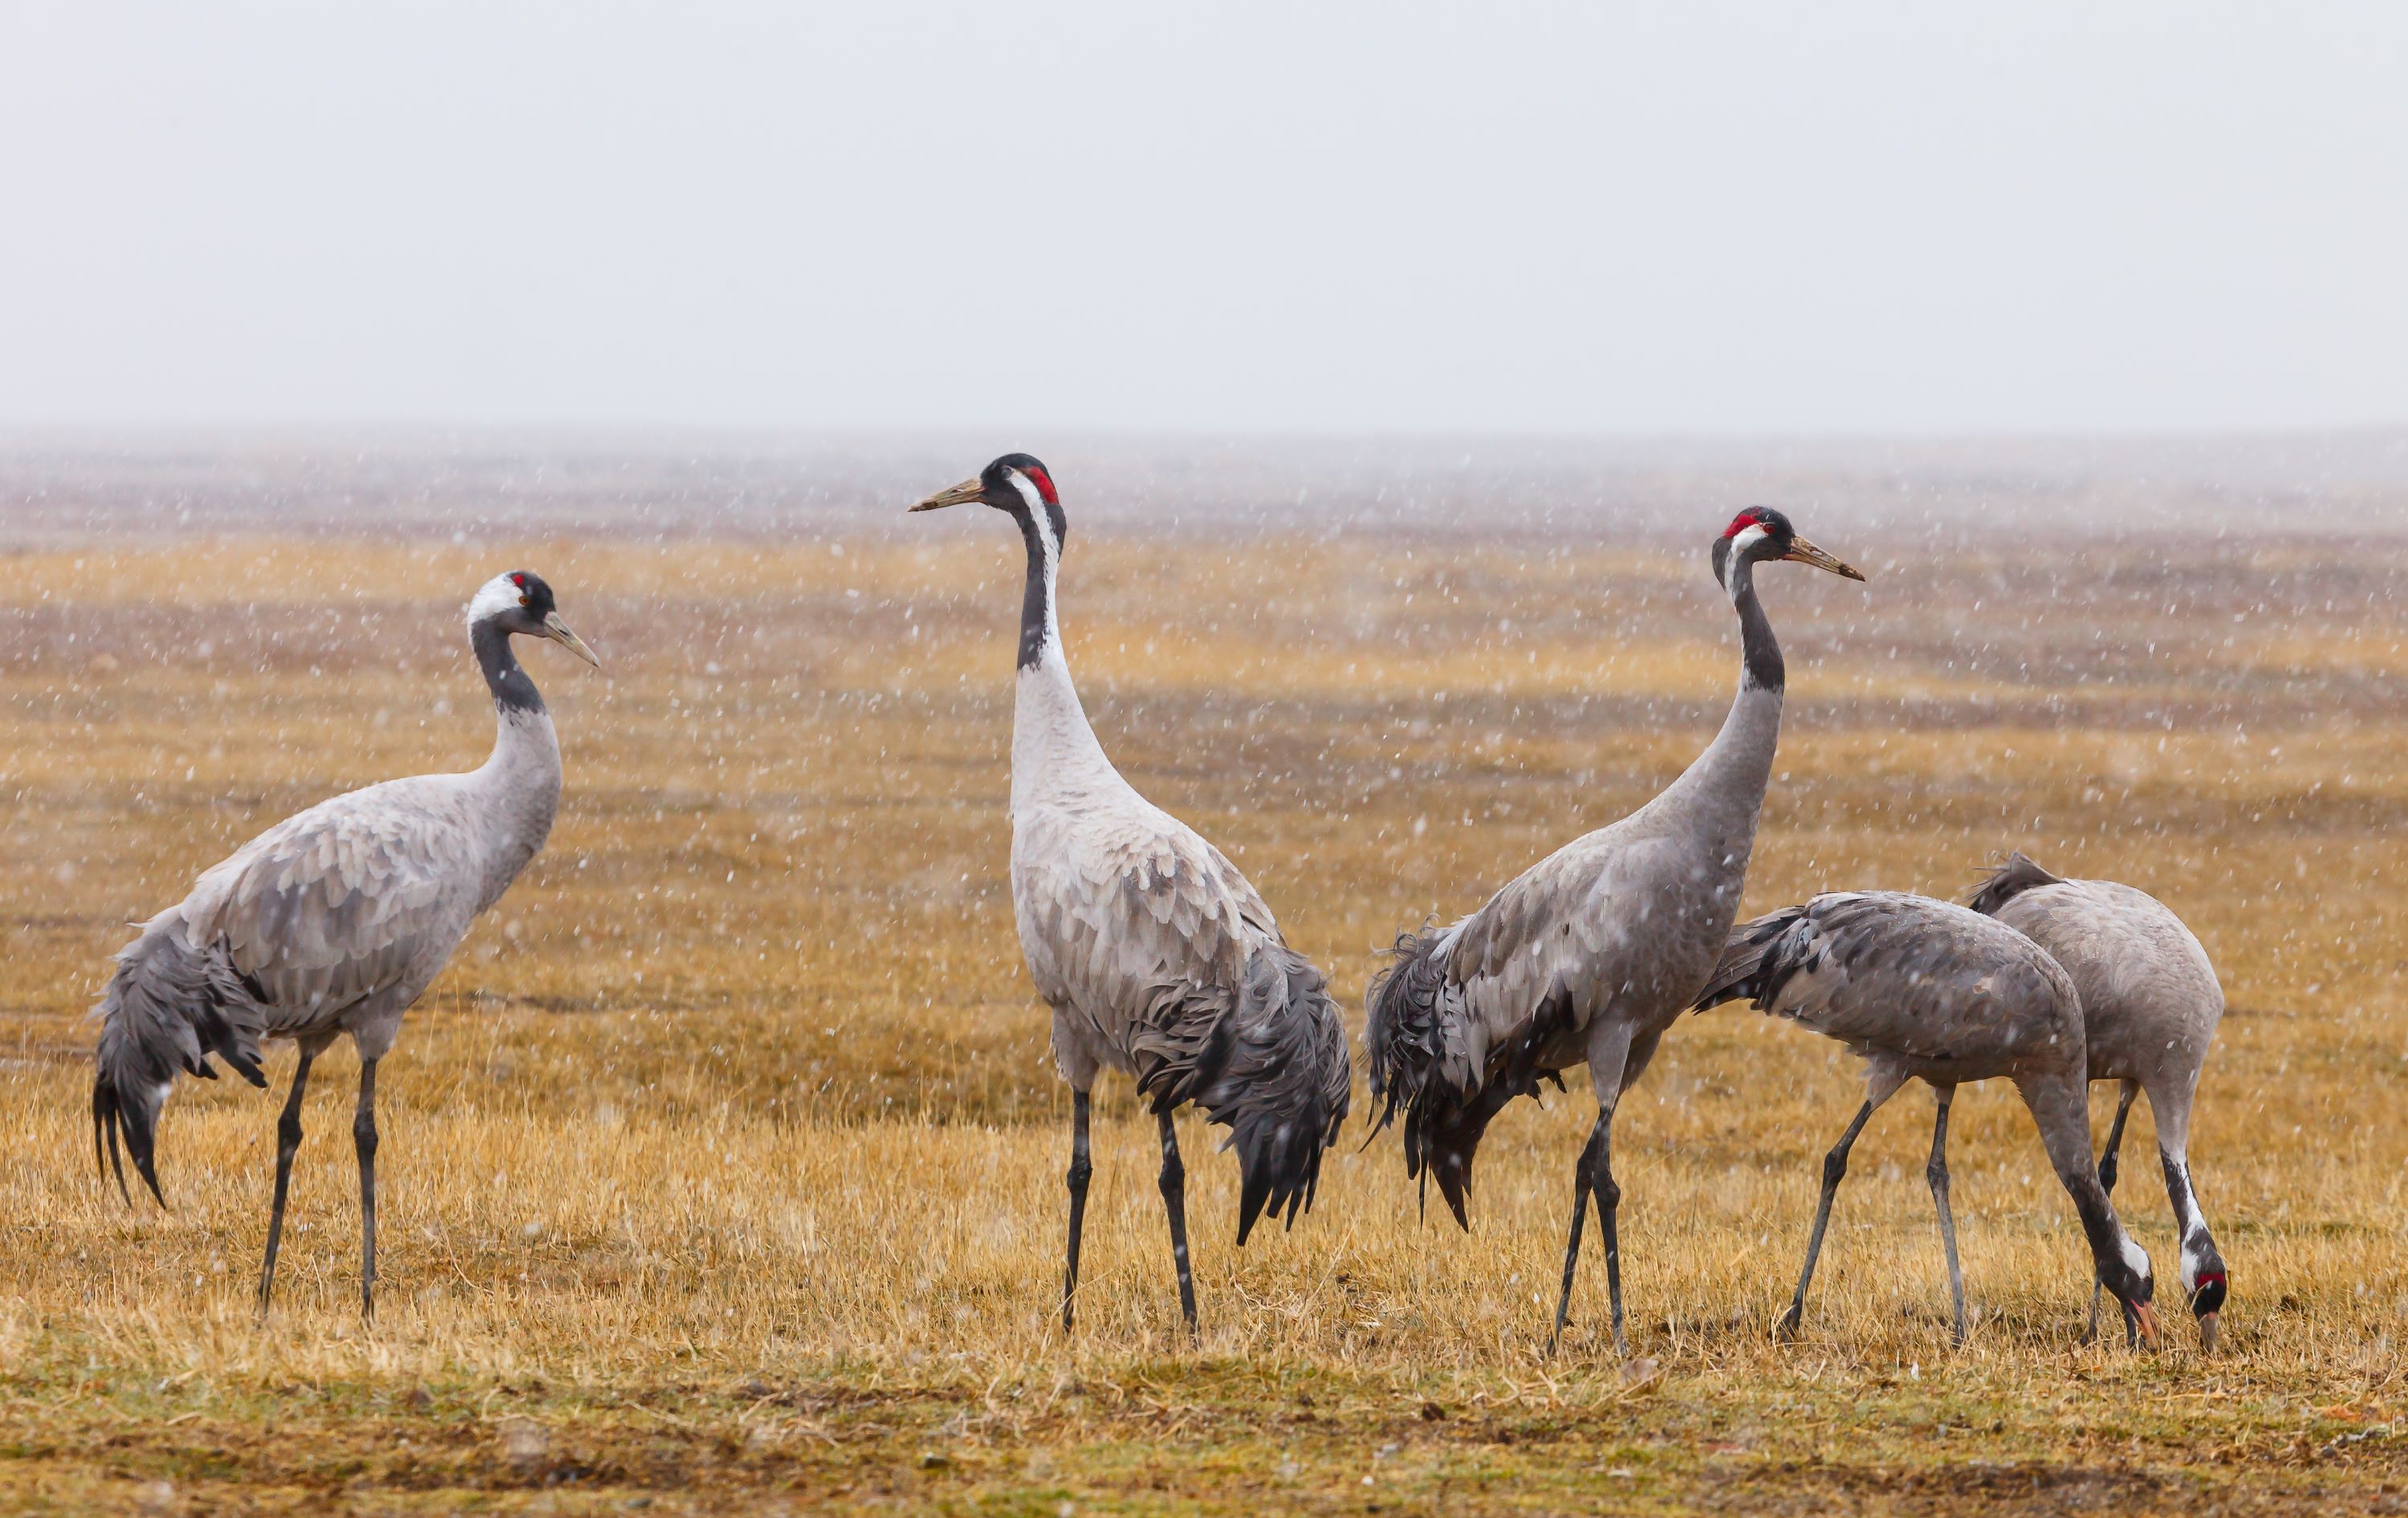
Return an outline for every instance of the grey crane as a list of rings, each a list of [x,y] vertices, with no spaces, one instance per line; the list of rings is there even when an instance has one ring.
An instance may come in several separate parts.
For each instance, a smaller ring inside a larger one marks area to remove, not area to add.
[[[1574,1201],[1551,1350],[1568,1318],[1585,1213],[1594,1196],[1605,1252],[1613,1341],[1627,1354],[1619,1267],[1618,1187],[1610,1169],[1610,1132],[1616,1106],[1713,968],[1737,910],[1778,738],[1785,666],[1752,580],[1756,564],[1788,559],[1861,581],[1863,575],[1799,536],[1784,513],[1761,506],[1742,510],[1713,545],[1712,564],[1740,620],[1743,656],[1740,689],[1719,735],[1679,779],[1635,813],[1567,845],[1506,885],[1475,912],[1442,930],[1401,935],[1394,962],[1371,986],[1366,1040],[1371,1092],[1385,1098],[1374,1133],[1403,1110],[1403,1150],[1409,1175],[1436,1180],[1458,1224],[1469,1230],[1466,1199],[1473,1156],[1486,1125],[1507,1102],[1584,1060],[1600,1110],[1574,1172]]]
[[[1965,1337],[1966,1309],[1944,1156],[1949,1112],[1957,1085],[2000,1076],[2011,1080],[2033,1117],[2056,1171],[2075,1203],[2100,1281],[2125,1303],[2140,1334],[2153,1349],[2157,1342],[2149,1257],[2125,1231],[2091,1168],[2082,1003],[2065,970],[2028,938],[1966,908],[1899,892],[1824,895],[1740,925],[1696,1005],[1700,1010],[1735,998],[1843,1042],[1867,1062],[1867,1100],[1826,1158],[1820,1196],[1804,1266],[1781,1331],[1795,1333],[1850,1150],[1872,1113],[1912,1078],[1927,1081],[1937,1095],[1937,1116],[1926,1176],[1935,1200],[1949,1276],[1955,1339]]]
[[[2014,852],[1976,891],[1968,905],[2031,937],[2065,968],[2080,994],[2086,1022],[2089,1081],[2119,1081],[2119,1100],[2097,1172],[2101,1188],[2111,1194],[2115,1184],[2118,1151],[2134,1097],[2145,1089],[2156,1122],[2162,1169],[2180,1237],[2180,1276],[2206,1351],[2214,1351],[2229,1277],[2196,1196],[2186,1152],[2197,1081],[2226,1003],[2216,974],[2200,942],[2172,911],[2145,893],[2114,881],[2057,879],[2021,852]],[[2093,1289],[2092,1329],[2096,1329],[2098,1290]]]
[[[362,1194],[362,1311],[373,1317],[376,1250],[376,1074],[407,1010],[442,969],[476,916],[495,902],[543,845],[556,814],[563,772],[552,717],[509,645],[513,635],[551,637],[598,668],[598,658],[560,619],[550,586],[530,571],[510,571],[485,583],[466,609],[468,638],[494,701],[498,725],[492,754],[479,769],[391,780],[331,798],[277,824],[201,875],[182,901],[150,919],[121,952],[94,1013],[100,1024],[93,1102],[95,1153],[126,1191],[119,1138],[155,1197],[165,1205],[153,1161],[157,1120],[179,1072],[216,1080],[212,1053],[261,1088],[260,1040],[289,1038],[299,1046],[298,1065],[280,1119],[274,1192],[257,1300],[264,1314],[270,1299],[306,1086],[315,1059],[338,1035],[350,1034],[362,1060],[353,1131]]]
[[[1157,1182],[1166,1207],[1182,1315],[1191,1337],[1197,1324],[1184,1217],[1183,1171],[1171,1113],[1191,1101],[1229,1129],[1242,1174],[1237,1242],[1241,1245],[1264,1210],[1289,1223],[1312,1202],[1322,1156],[1347,1114],[1352,1073],[1346,1038],[1322,973],[1286,943],[1263,898],[1216,848],[1133,790],[1106,756],[1081,705],[1062,650],[1055,587],[1068,526],[1050,471],[1028,453],[999,456],[978,476],[922,500],[913,512],[979,502],[1008,513],[1019,527],[1026,551],[1010,773],[1010,881],[1018,936],[1034,985],[1051,1009],[1054,1056],[1072,1092],[1073,1124],[1062,1323],[1072,1327],[1088,1182],[1090,1092],[1101,1067],[1130,1073],[1156,1119],[1162,1162]]]

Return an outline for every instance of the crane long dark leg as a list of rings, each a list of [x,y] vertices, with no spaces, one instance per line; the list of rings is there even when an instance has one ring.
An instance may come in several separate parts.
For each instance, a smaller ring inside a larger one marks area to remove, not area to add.
[[[2112,1196],[2118,1175],[2118,1155],[2128,1114],[2141,1089],[2138,1081],[2125,1081],[2121,1084],[2118,1103],[2098,1169],[2101,1189]],[[2084,1342],[2095,1341],[2099,1329],[2099,1314],[2103,1284],[2094,1279],[2094,1291],[2090,1305],[2089,1321]]]
[[[2130,1110],[2141,1089],[2138,1081],[2128,1081],[2121,1082],[2118,1103],[2098,1169],[2100,1187],[2112,1196],[2118,1177],[2118,1154]]]
[[[263,1319],[268,1310],[287,1201],[292,1166],[302,1138],[300,1116],[307,1081],[315,1057],[315,1050],[302,1047],[287,1101],[279,1118],[277,1164],[264,1266],[258,1290],[258,1308]]]
[[[1617,1354],[1627,1359],[1628,1348],[1625,1331],[1625,1318],[1618,1240],[1618,1208],[1621,1193],[1610,1168],[1610,1133],[1612,1111],[1601,1113],[1594,1181],[1594,1198],[1599,1216],[1601,1239],[1608,1282],[1612,1334]]]
[[[1552,1357],[1567,1323],[1586,1213],[1594,1195],[1598,1200],[1601,1232],[1607,1254],[1613,1334],[1618,1351],[1624,1348],[1614,1214],[1599,1186],[1600,1176],[1605,1185],[1612,1185],[1606,1161],[1606,1147],[1609,1141],[1611,1109],[1602,1107],[1590,1136],[1576,1164],[1574,1200],[1565,1253],[1558,1309],[1546,1351]]]
[[[374,1322],[374,1288],[376,1278],[376,1201],[375,1159],[379,1138],[374,1111],[377,1059],[363,1059],[353,1128],[360,1180],[362,1218],[362,1305],[364,1320]]]
[[[1801,1325],[1804,1300],[1823,1245],[1836,1192],[1846,1172],[1848,1156],[1853,1145],[1880,1102],[1869,1097],[1824,1161],[1822,1187],[1808,1248],[1791,1306],[1778,1325],[1777,1332],[1784,1337],[1795,1336]]]
[[[1171,1115],[1166,1111],[1157,1114],[1163,1159],[1158,1183],[1166,1207],[1183,1319],[1191,1339],[1197,1337],[1197,1318],[1184,1215],[1183,1194],[1184,1172]]]
[[[1069,1211],[1061,1324],[1067,1334],[1074,1323],[1074,1302],[1078,1282],[1083,1217],[1092,1168],[1090,1158],[1090,1094],[1084,1089],[1073,1092],[1073,1126],[1071,1158],[1066,1178],[1069,1195]]]
[[[1931,1151],[1927,1168],[1927,1179],[1935,1201],[1949,1279],[1952,1305],[1952,1343],[1961,1346],[1966,1337],[1967,1313],[1958,1250],[1950,1200],[1950,1186],[1945,1156],[1947,1128],[1955,1088],[1942,1087],[1937,1089],[1937,1109]]]
[[[1619,1189],[1612,1175],[1610,1162],[1611,1127],[1620,1096],[1646,1067],[1656,1045],[1656,1033],[1640,1033],[1620,1017],[1603,1016],[1594,1025],[1585,1056],[1600,1110],[1589,1139],[1575,1164],[1575,1210],[1567,1239],[1562,1291],[1548,1353],[1553,1353],[1568,1318],[1570,1295],[1575,1279],[1586,1203],[1593,1199],[1598,1212],[1608,1281],[1612,1334],[1617,1353],[1627,1355],[1620,1272],[1618,1239]]]

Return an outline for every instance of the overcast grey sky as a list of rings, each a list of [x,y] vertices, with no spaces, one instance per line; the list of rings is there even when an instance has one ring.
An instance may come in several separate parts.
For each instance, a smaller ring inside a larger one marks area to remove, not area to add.
[[[121,5],[9,3],[0,28],[0,426],[321,423],[660,424],[744,427],[1649,432],[2121,430],[2408,422],[2408,7],[2378,5]]]

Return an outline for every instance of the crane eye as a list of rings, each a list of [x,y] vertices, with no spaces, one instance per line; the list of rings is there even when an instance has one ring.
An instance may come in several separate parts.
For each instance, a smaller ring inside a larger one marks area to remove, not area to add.
[[[519,604],[523,607],[531,607],[532,603],[532,596],[523,594],[519,599]]]

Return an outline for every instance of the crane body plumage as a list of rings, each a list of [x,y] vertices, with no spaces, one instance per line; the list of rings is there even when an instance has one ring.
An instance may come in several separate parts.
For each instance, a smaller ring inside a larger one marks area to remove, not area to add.
[[[1408,1168],[1426,1181],[1434,1177],[1459,1224],[1467,1224],[1470,1168],[1486,1124],[1512,1096],[1536,1094],[1536,1081],[1587,1063],[1605,1100],[1636,1081],[1715,963],[1738,908],[1778,732],[1781,692],[1743,688],[1717,738],[1680,778],[1639,810],[1565,846],[1502,888],[1478,909],[1448,928],[1399,940],[1398,964],[1374,991],[1367,1036],[1376,1096],[1403,1111]]]
[[[1823,1191],[1805,1264],[1784,1328],[1795,1330],[1849,1150],[1870,1115],[1911,1079],[1931,1084],[1940,1102],[1928,1176],[1941,1217],[1958,1339],[1967,1321],[1944,1156],[1949,1107],[1957,1085],[1998,1077],[2012,1081],[2033,1117],[2053,1167],[2075,1204],[2100,1278],[2133,1310],[2142,1330],[2155,1339],[2148,1258],[2124,1229],[2092,1170],[2086,1102],[2086,1050],[2081,996],[2063,967],[2025,936],[1964,907],[1899,892],[1829,894],[1740,925],[1696,1004],[1700,1010],[1735,998],[1841,1041],[1866,1061],[1867,1100],[1826,1162]]]
[[[1017,935],[1036,991],[1051,1010],[1054,1056],[1074,1097],[1063,1323],[1073,1321],[1089,1157],[1089,1093],[1100,1069],[1130,1074],[1155,1116],[1163,1160],[1160,1175],[1184,1319],[1193,1332],[1196,1317],[1183,1210],[1183,1169],[1170,1119],[1174,1109],[1192,1102],[1229,1132],[1241,1171],[1238,1243],[1242,1245],[1261,1214],[1292,1220],[1313,1200],[1323,1150],[1334,1140],[1348,1109],[1351,1067],[1346,1038],[1322,973],[1286,942],[1264,899],[1218,849],[1137,792],[1109,761],[1082,709],[1061,646],[1054,591],[1068,525],[1045,467],[1025,454],[997,458],[980,477],[928,498],[914,510],[980,501],[1013,516],[1028,551],[1015,700],[1010,786],[1010,881]]]
[[[521,570],[491,581],[469,606],[470,639],[496,704],[496,736],[489,758],[474,771],[393,780],[333,797],[276,824],[200,875],[182,901],[151,918],[115,957],[115,968],[94,1012],[100,1024],[93,1100],[95,1142],[122,1170],[120,1138],[142,1179],[163,1201],[154,1164],[157,1118],[179,1073],[215,1079],[212,1054],[261,1087],[261,1042],[292,1038],[302,1055],[280,1130],[278,1182],[260,1301],[268,1297],[308,1065],[335,1038],[350,1036],[364,1064],[356,1123],[364,1200],[364,1304],[373,1305],[374,1067],[392,1048],[405,1011],[439,974],[478,915],[494,904],[542,848],[557,813],[563,772],[553,722],[508,644],[513,633],[553,637],[589,660],[594,656],[558,619],[548,585]]]
[[[1968,905],[2027,935],[2062,966],[2079,991],[2086,1022],[2088,1080],[2120,1082],[2118,1105],[2098,1171],[2102,1188],[2112,1193],[2126,1120],[2137,1094],[2145,1090],[2157,1123],[2161,1167],[2178,1230],[2181,1282],[2207,1346],[2213,1349],[2229,1277],[2197,1197],[2187,1154],[2197,1082],[2226,1005],[2222,988],[2205,948],[2176,914],[2148,894],[2116,881],[2059,879],[2017,852],[1990,874]]]
[[[1058,648],[1021,676],[1015,729],[1010,880],[1018,937],[1035,989],[1054,1012],[1053,1046],[1059,1067],[1075,1091],[1088,1090],[1100,1067],[1129,1075],[1161,1112],[1193,1100],[1216,1123],[1230,1124],[1243,1172],[1239,1238],[1241,1244],[1262,1209],[1289,1219],[1311,1199],[1323,1150],[1346,1113],[1351,1068],[1344,1034],[1322,974],[1286,942],[1269,909],[1239,870],[1212,844],[1138,794],[1107,761],[1077,706]]]
[[[1471,1165],[1487,1124],[1509,1101],[1585,1063],[1600,1111],[1575,1170],[1575,1200],[1555,1330],[1566,1322],[1585,1212],[1594,1196],[1604,1241],[1613,1339],[1625,1348],[1616,1216],[1620,1193],[1610,1168],[1610,1130],[1615,1107],[1714,967],[1737,912],[1779,736],[1785,671],[1752,580],[1756,564],[1788,558],[1859,580],[1862,576],[1798,536],[1780,513],[1759,508],[1742,512],[1714,546],[1714,568],[1731,598],[1742,634],[1742,680],[1725,723],[1706,750],[1667,789],[1631,814],[1570,843],[1516,878],[1469,916],[1441,930],[1405,934],[1369,995],[1365,1043],[1379,1126],[1400,1115],[1408,1174],[1436,1182],[1458,1224],[1466,1227]]]

